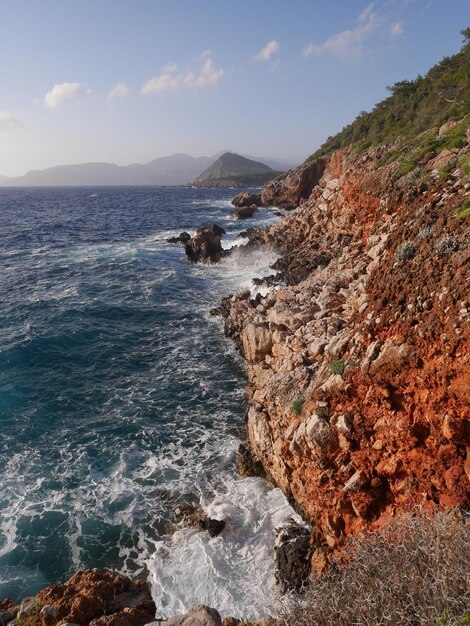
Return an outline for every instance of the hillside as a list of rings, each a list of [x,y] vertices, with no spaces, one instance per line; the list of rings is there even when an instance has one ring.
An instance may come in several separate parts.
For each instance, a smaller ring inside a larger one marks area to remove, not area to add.
[[[408,137],[415,137],[431,127],[438,127],[451,118],[461,119],[470,112],[470,28],[461,31],[464,38],[464,44],[460,52],[450,57],[445,58],[431,69],[424,77],[419,76],[413,81],[403,80],[389,87],[390,96],[377,104],[371,112],[362,112],[355,120],[336,135],[328,138],[324,144],[306,160],[309,161],[337,150],[355,144],[358,151],[364,150],[369,147],[392,143],[400,136],[405,142]]]
[[[270,179],[275,177],[278,173],[263,163],[246,158],[234,153],[227,152],[222,155],[193,181],[193,186],[210,186],[239,187],[260,186]]]
[[[429,117],[403,119],[374,137],[382,145],[365,148],[360,134],[357,143],[349,143],[265,184],[260,199],[265,206],[284,206],[296,209],[272,227],[250,229],[248,248],[275,250],[280,256],[261,285],[278,287],[255,297],[247,291],[224,298],[218,312],[224,320],[226,334],[234,340],[245,359],[247,370],[247,441],[242,453],[255,468],[260,462],[267,476],[283,489],[313,526],[309,545],[298,558],[298,568],[307,567],[299,584],[326,572],[332,559],[342,569],[345,549],[365,531],[378,533],[397,517],[413,512],[466,511],[470,508],[470,466],[467,446],[470,438],[470,348],[468,282],[470,259],[470,117],[466,103],[441,108],[439,118],[432,108],[433,95],[419,100]],[[391,603],[392,623],[410,623],[397,591],[402,583],[408,595],[412,586],[396,568],[390,590],[382,591]],[[427,76],[439,76],[440,84],[459,76],[470,45],[466,42],[462,52],[432,69]],[[354,623],[383,623],[366,621],[373,603],[362,595],[354,609],[352,602],[339,603],[338,612],[355,610]],[[298,608],[306,622],[291,618],[289,623],[315,624],[336,623],[331,616],[317,622],[300,601]],[[398,105],[396,96],[379,106],[381,119],[392,119]],[[414,89],[400,95],[403,111],[412,111],[417,101]],[[441,592],[433,599],[436,616],[449,609]],[[390,555],[396,547],[391,538],[383,546]],[[336,581],[339,587],[352,575],[347,571]],[[323,590],[315,608],[327,607]],[[383,565],[371,559],[369,573]],[[312,599],[321,587],[312,582]],[[422,589],[422,578],[415,577],[416,589]],[[460,616],[465,608],[465,597],[461,594]]]

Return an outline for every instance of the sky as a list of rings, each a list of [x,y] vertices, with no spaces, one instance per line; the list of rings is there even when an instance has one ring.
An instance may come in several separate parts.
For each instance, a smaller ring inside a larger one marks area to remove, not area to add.
[[[424,73],[440,59],[458,52],[462,41],[460,30],[470,25],[470,0],[188,0],[0,0],[0,174],[14,176],[59,164],[105,161],[121,164],[149,161],[157,157],[182,152],[195,156],[210,155],[226,149],[253,156],[301,162],[328,137],[353,120],[356,115],[387,96],[386,86]]]

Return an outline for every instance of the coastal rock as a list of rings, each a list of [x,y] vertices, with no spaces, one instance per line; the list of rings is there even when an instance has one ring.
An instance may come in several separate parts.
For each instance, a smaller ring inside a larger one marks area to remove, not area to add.
[[[172,237],[167,239],[168,244],[169,243],[180,243],[185,244],[191,239],[191,235],[185,231],[184,231],[180,233],[178,237]]]
[[[251,218],[257,210],[257,206],[254,204],[245,206],[235,209],[230,216],[234,219],[241,220]]]
[[[220,614],[215,609],[202,605],[196,605],[190,609],[187,613],[180,616],[176,616],[164,621],[154,621],[149,624],[149,626],[222,626],[222,620]]]
[[[403,153],[384,165],[384,148],[372,148],[361,154],[340,150],[316,163],[309,184],[299,193],[306,166],[266,184],[261,195],[267,203],[290,202],[298,208],[267,228],[248,228],[248,247],[274,251],[280,256],[273,266],[276,288],[255,299],[247,292],[225,298],[220,308],[226,334],[234,340],[246,360],[248,445],[268,475],[315,525],[310,562],[317,573],[327,568],[329,557],[342,550],[349,536],[382,527],[387,518],[418,504],[428,510],[453,507],[469,508],[469,427],[470,331],[464,323],[468,312],[467,275],[470,256],[466,221],[456,218],[456,212],[464,203],[469,191],[459,178],[450,184],[430,175],[423,186],[410,180],[400,185]],[[413,257],[399,254],[412,242]],[[459,150],[459,158],[470,154],[470,146]],[[271,284],[260,278],[259,285]]]
[[[194,237],[189,240],[185,246],[185,252],[187,257],[191,262],[216,263],[224,256],[225,252],[221,244],[221,236],[226,233],[223,228],[217,225],[198,229]]]
[[[241,476],[246,477],[256,476],[265,477],[265,472],[261,462],[255,458],[251,449],[248,443],[242,443],[239,447],[236,461],[238,470]]]
[[[309,163],[305,164],[278,177],[270,181],[264,185],[261,195],[261,201],[263,206],[276,206],[282,208],[294,208],[298,206],[301,200],[309,197],[314,187],[318,185],[325,169],[325,160],[321,158]]]
[[[7,599],[0,601],[0,624],[4,625],[11,621],[16,617],[20,607],[11,600],[7,598]]]
[[[51,584],[21,607],[18,616],[20,620],[27,616],[29,626],[55,626],[58,622],[79,624],[85,626],[104,618],[115,626],[141,626],[154,618],[156,608],[146,583],[140,580],[133,582],[125,576],[106,570],[93,569],[86,571],[79,571],[64,584]]]
[[[275,577],[282,593],[295,592],[299,593],[306,586],[310,571],[310,558],[311,550],[309,529],[293,521],[276,530],[275,553],[275,562],[276,566]]]
[[[211,518],[203,511],[202,507],[192,505],[188,503],[181,503],[176,506],[174,510],[174,517],[176,522],[187,526],[196,528],[200,530],[205,531],[212,537],[216,537],[222,532],[225,527],[226,523],[224,520],[219,520]]]
[[[258,194],[246,192],[241,192],[235,196],[232,200],[232,204],[236,207],[240,208],[245,207],[250,207],[254,205],[256,209],[256,207],[262,206],[261,199],[261,194]]]

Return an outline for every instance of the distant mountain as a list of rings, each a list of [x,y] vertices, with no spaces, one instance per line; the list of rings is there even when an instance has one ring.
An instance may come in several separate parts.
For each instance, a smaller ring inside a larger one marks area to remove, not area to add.
[[[183,154],[174,155],[158,158],[146,164],[135,164],[124,166],[100,162],[57,166],[42,170],[33,170],[22,176],[13,178],[0,177],[0,185],[17,186],[71,186],[130,185],[179,185],[187,183],[197,176],[215,160],[210,157],[193,157]]]
[[[193,181],[193,185],[198,186],[221,186],[225,187],[232,186],[236,187],[257,186],[261,185],[268,180],[279,174],[266,164],[229,152],[223,154]]]
[[[181,185],[186,184],[208,171],[211,165],[223,161],[216,166],[215,172],[227,177],[245,175],[255,176],[248,184],[243,179],[238,186],[261,185],[267,180],[266,176],[268,172],[272,173],[268,178],[273,177],[275,174],[268,165],[230,152],[209,157],[194,157],[184,154],[177,154],[161,157],[144,164],[135,164],[120,166],[112,163],[98,162],[56,166],[42,170],[32,170],[22,176],[16,177],[0,176],[0,186],[88,186],[121,185]],[[277,164],[276,169],[284,169]]]

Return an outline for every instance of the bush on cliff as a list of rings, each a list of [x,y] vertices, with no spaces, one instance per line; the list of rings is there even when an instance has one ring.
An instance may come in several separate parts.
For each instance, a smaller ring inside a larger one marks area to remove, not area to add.
[[[379,532],[370,532],[361,538],[350,542],[347,562],[335,561],[326,576],[312,582],[303,596],[291,598],[283,602],[280,618],[282,626],[344,626],[348,625],[375,626],[386,624],[405,626],[461,626],[469,621],[470,593],[468,584],[470,555],[470,525],[468,516],[455,512],[447,513],[411,515],[393,520]]]
[[[379,103],[369,112],[361,112],[355,120],[336,135],[328,139],[307,161],[313,160],[341,148],[356,144],[359,153],[369,147],[391,143],[399,137],[413,137],[432,127],[440,126],[452,118],[461,119],[470,113],[470,82],[468,78],[470,63],[470,27],[461,31],[464,38],[464,44],[460,52],[450,57],[446,57],[429,71],[424,77],[420,76],[411,81],[406,80],[398,82],[388,88],[391,95]],[[446,141],[453,147],[461,147],[464,138],[456,131]]]

